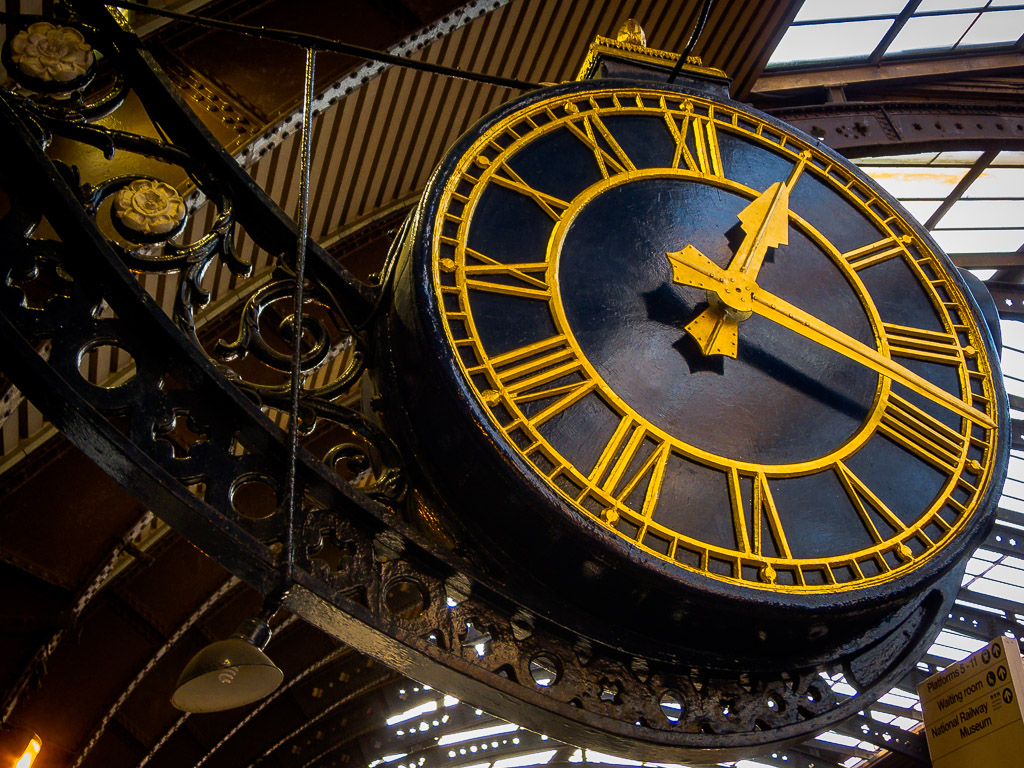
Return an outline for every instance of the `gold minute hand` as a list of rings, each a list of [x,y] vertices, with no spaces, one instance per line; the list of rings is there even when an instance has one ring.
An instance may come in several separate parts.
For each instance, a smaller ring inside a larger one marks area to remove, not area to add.
[[[742,272],[751,279],[755,279],[761,267],[768,248],[788,244],[789,210],[789,194],[799,178],[809,158],[809,152],[803,152],[785,182],[775,182],[738,214],[741,226],[746,235],[726,270]]]
[[[789,196],[810,157],[809,152],[804,151],[785,182],[775,182],[744,208],[738,215],[745,236],[726,269],[733,283],[755,280],[764,260],[768,248],[788,244],[789,214]],[[727,294],[715,289],[707,289],[708,306],[686,327],[705,355],[720,354],[736,358],[738,346],[738,323],[750,317],[750,312],[737,307]]]
[[[883,375],[936,402],[964,417],[987,428],[995,428],[995,422],[985,414],[873,349],[793,305],[756,286],[751,297],[754,312],[810,340],[820,344]]]

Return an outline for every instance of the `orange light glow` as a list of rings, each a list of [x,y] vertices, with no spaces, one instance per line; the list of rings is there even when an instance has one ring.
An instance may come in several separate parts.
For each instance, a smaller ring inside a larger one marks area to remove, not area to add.
[[[38,736],[34,736],[26,747],[22,755],[15,764],[14,768],[30,768],[36,757],[39,753],[41,749],[41,741]]]

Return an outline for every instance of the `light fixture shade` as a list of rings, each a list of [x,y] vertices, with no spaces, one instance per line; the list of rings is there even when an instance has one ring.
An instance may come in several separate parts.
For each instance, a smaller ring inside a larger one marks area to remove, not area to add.
[[[252,632],[248,621],[235,635],[225,640],[214,642],[199,651],[186,666],[178,680],[171,702],[178,709],[193,713],[215,712],[246,705],[267,696],[281,684],[284,674],[261,649],[270,637],[265,624]]]
[[[13,768],[30,768],[41,749],[41,740],[38,735],[33,734],[20,757],[15,764]]]

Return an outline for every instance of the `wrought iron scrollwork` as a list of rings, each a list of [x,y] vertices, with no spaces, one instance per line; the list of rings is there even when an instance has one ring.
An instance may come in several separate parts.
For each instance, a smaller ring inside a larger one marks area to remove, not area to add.
[[[212,297],[204,282],[216,266],[225,265],[236,278],[252,278],[252,265],[236,254],[237,219],[231,191],[211,168],[180,144],[98,125],[94,121],[120,106],[130,89],[121,68],[98,68],[94,50],[104,51],[108,60],[117,58],[109,40],[102,37],[94,25],[66,10],[58,23],[36,16],[16,16],[22,30],[8,36],[3,58],[21,89],[11,96],[27,124],[36,127],[43,147],[54,134],[98,148],[109,160],[117,152],[127,152],[177,167],[196,186],[187,203],[171,185],[150,175],[116,176],[92,185],[79,181],[75,167],[65,169],[85,211],[109,222],[116,237],[107,238],[129,269],[139,274],[177,275],[172,318],[200,346],[195,320]],[[250,355],[276,372],[287,372],[290,322],[286,316],[274,325],[260,322],[276,311],[275,305],[291,293],[286,245],[271,251],[284,255],[269,284],[260,287],[247,303],[236,339],[215,341],[216,355],[224,363]],[[348,328],[348,314],[359,315],[351,306],[345,309],[333,290],[322,284],[310,298],[320,311],[310,317],[308,351],[303,356],[303,372],[309,374],[345,350],[350,363],[339,368],[338,375],[314,388],[317,395],[331,398],[351,387],[361,373],[362,343]],[[64,80],[34,76],[27,71],[28,53],[50,46],[38,55],[60,76],[62,54],[69,58],[68,67],[77,66],[84,71]],[[177,241],[202,203],[217,207],[211,226],[186,244]],[[242,385],[261,393],[285,392],[288,382],[250,376],[236,368],[230,375]],[[87,54],[88,67],[80,67],[78,59]],[[359,297],[371,299],[369,285]],[[160,119],[152,120],[163,134]]]
[[[248,300],[242,310],[238,336],[234,341],[218,340],[215,349],[216,356],[227,364],[250,355],[269,368],[283,375],[289,371],[291,364],[289,349],[294,337],[295,320],[290,303],[294,293],[295,279],[284,269],[277,269],[274,280],[258,289]],[[339,395],[353,386],[364,370],[365,357],[358,339],[339,323],[338,315],[331,312],[331,300],[311,284],[306,288],[302,351],[300,363],[302,373],[307,376],[330,361],[341,358],[339,370],[323,385],[314,387],[309,394],[327,398]],[[290,389],[287,381],[276,383],[257,383],[244,380],[243,386],[265,397],[286,392]]]
[[[54,17],[6,14],[17,21],[10,28],[0,57],[13,80],[20,86],[40,116],[50,123],[58,124],[81,137],[95,135],[95,130],[87,122],[106,116],[122,104],[129,88],[121,72],[116,70],[105,72],[108,76],[98,87],[94,82],[99,69],[95,49],[99,48],[101,38],[95,27],[74,16],[63,5],[56,5]]]

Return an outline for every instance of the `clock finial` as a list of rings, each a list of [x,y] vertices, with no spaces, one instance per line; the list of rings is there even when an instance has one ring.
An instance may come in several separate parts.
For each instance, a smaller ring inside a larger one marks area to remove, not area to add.
[[[616,38],[619,42],[623,42],[628,44],[646,47],[646,35],[641,25],[634,18],[630,18],[625,21],[616,34]]]
[[[629,18],[620,27],[613,38],[598,36],[591,45],[576,80],[611,78],[642,79],[663,82],[678,62],[681,54],[647,47],[646,33],[636,19]],[[703,66],[699,57],[688,55],[681,68],[688,85],[721,96],[728,96],[729,77],[721,70]]]

